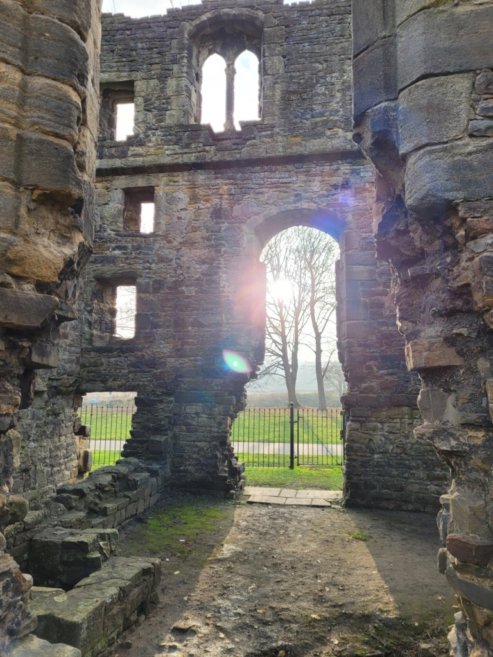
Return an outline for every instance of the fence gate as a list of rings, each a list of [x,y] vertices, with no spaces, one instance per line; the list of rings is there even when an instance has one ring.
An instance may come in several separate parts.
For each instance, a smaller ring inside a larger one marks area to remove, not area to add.
[[[103,401],[92,403],[83,403],[80,412],[81,423],[90,426],[90,445],[93,456],[93,469],[108,465],[112,465],[120,458],[124,443],[129,438],[132,424],[132,417],[135,410],[134,399],[127,401]]]
[[[231,440],[237,460],[247,467],[293,467],[297,466],[324,467],[342,465],[344,457],[341,435],[342,427],[342,417],[340,409],[334,408],[323,410],[312,408],[294,408],[292,404],[287,408],[248,408],[239,414],[233,424]]]

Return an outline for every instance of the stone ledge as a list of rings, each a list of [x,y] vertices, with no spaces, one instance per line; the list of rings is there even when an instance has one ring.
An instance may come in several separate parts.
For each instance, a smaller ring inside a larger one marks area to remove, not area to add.
[[[51,642],[62,642],[79,649],[83,657],[95,657],[103,652],[116,641],[123,631],[131,627],[154,600],[161,572],[159,559],[114,557],[99,570],[78,583],[75,588],[66,593],[59,589],[32,589],[32,611],[38,618],[37,636]]]
[[[52,644],[33,635],[30,635],[24,639],[15,643],[9,652],[9,657],[81,657],[81,651],[75,648],[64,644]]]

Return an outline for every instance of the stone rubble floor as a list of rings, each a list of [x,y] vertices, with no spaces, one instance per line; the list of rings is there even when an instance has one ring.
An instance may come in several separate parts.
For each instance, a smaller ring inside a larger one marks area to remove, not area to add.
[[[446,635],[453,618],[453,597],[444,579],[436,570],[436,554],[439,544],[434,517],[415,513],[344,509],[337,503],[338,493],[249,488],[239,503],[192,497],[164,500],[161,511],[154,511],[146,522],[134,523],[123,531],[121,539],[123,553],[160,556],[164,566],[159,603],[136,629],[126,634],[112,653],[113,657],[228,657],[447,657]]]

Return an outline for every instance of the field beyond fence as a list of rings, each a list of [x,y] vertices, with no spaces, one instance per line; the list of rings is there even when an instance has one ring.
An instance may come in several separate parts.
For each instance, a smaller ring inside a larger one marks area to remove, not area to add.
[[[321,410],[310,408],[289,409],[285,408],[248,408],[239,414],[232,426],[231,440],[237,459],[247,467],[276,468],[287,467],[291,465],[317,467],[339,466],[343,464],[343,445],[341,440],[342,420],[340,409],[336,408]],[[90,443],[93,454],[93,468],[114,464],[120,457],[125,441],[130,437],[132,418],[135,408],[133,401],[124,403],[119,402],[83,404],[80,414],[82,424],[90,426]]]

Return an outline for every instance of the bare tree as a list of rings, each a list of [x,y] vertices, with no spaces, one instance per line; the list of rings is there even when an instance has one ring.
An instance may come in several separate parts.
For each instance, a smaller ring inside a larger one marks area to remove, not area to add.
[[[324,377],[326,382],[326,388],[330,394],[331,392],[339,398],[346,392],[347,386],[342,368],[338,360],[334,359],[327,364]]]
[[[260,374],[278,374],[284,378],[288,395],[288,401],[298,406],[296,391],[300,346],[308,346],[314,353],[318,395],[320,408],[326,408],[324,384],[324,373],[329,359],[324,360],[324,342],[335,308],[334,262],[337,256],[337,246],[329,236],[316,230],[299,226],[279,234],[270,241],[263,254],[263,259],[267,269],[267,290],[266,351],[268,364]]]
[[[302,270],[300,261],[295,252],[296,241],[283,239],[283,235],[279,234],[271,240],[264,254],[264,262],[267,268],[266,339],[266,354],[270,362],[266,370],[271,374],[280,374],[284,378],[288,395],[288,402],[299,406],[296,394],[296,386],[300,340],[307,322],[306,301],[302,293]]]
[[[336,299],[334,268],[337,251],[334,241],[325,235],[325,239],[321,239],[320,233],[315,230],[305,230],[300,232],[299,252],[303,268],[306,274],[306,292],[310,321],[314,341],[315,371],[319,404],[319,408],[324,410],[327,408],[324,384],[324,378],[326,370],[330,362],[330,356],[324,359],[323,339],[335,315]]]

